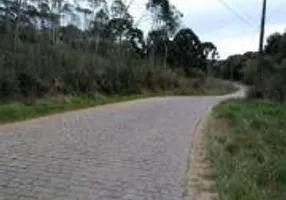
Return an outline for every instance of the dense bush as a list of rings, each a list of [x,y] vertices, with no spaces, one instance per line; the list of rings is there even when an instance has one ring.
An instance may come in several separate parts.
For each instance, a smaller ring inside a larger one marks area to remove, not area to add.
[[[1,100],[28,98],[34,97],[38,98],[46,95],[67,94],[100,93],[107,95],[139,93],[143,91],[157,91],[174,89],[182,86],[182,81],[184,77],[179,75],[168,68],[164,68],[159,66],[149,67],[147,62],[133,58],[119,60],[117,55],[110,54],[107,59],[100,56],[95,56],[90,52],[82,52],[78,50],[66,47],[65,45],[55,48],[49,44],[44,48],[39,48],[39,44],[23,44],[23,47],[19,49],[17,54],[7,51],[0,50],[2,56],[0,62],[0,96]]]
[[[210,42],[202,42],[196,34],[189,28],[180,29],[180,20],[183,16],[169,0],[149,1],[146,7],[146,12],[150,14],[154,27],[146,33],[139,29],[133,17],[129,12],[129,5],[123,0],[109,1],[98,1],[70,0],[50,1],[42,0],[32,1],[0,0],[0,100],[8,100],[32,98],[38,98],[49,95],[100,93],[105,95],[139,93],[143,91],[156,91],[177,89],[186,85],[186,76],[198,78],[197,71],[206,71],[208,57],[214,60],[217,56],[217,48]]]
[[[243,82],[252,86],[251,90],[249,92],[249,98],[264,98],[282,101],[286,101],[286,32],[282,34],[276,33],[271,35],[268,39],[263,54],[261,61],[256,52],[248,52],[242,55],[237,55],[231,56],[224,61],[219,63],[217,68],[215,70],[216,75],[226,79],[235,80]]]

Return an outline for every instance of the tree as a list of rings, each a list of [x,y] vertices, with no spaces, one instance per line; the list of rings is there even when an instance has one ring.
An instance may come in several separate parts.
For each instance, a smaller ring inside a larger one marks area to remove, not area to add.
[[[184,67],[186,73],[192,67],[201,67],[207,59],[215,57],[216,48],[210,43],[201,43],[198,37],[190,30],[183,29],[176,34],[179,28],[182,15],[168,0],[148,0],[146,12],[152,16],[152,29],[145,35],[144,31],[139,29],[129,11],[130,6],[134,0],[29,0],[0,0],[0,69],[4,72],[0,74],[0,99],[5,98],[40,97],[62,93],[67,94],[75,94],[99,92],[105,94],[114,94],[118,92],[139,92],[146,89],[167,88],[176,87],[181,84],[177,75],[168,67]],[[153,69],[146,67],[149,59],[151,68],[158,64],[158,69]]]
[[[16,0],[15,2],[9,1],[7,1],[5,2],[11,5],[10,10],[13,12],[9,14],[14,14],[14,26],[15,24],[14,33],[14,49],[15,53],[17,51],[19,35],[19,30],[20,24],[22,17],[22,11],[23,1],[21,0]]]
[[[59,29],[62,25],[62,21],[64,18],[66,14],[73,15],[72,13],[73,9],[73,5],[68,1],[64,0],[51,0],[50,4],[51,8],[51,14],[50,14],[52,25],[52,41],[53,43],[57,43],[58,41],[58,31]]]
[[[98,55],[99,43],[103,34],[104,36],[107,28],[107,26],[109,19],[108,11],[105,5],[102,9],[101,9],[96,13],[94,21],[92,23],[91,32],[95,34],[96,36],[95,54]]]
[[[119,55],[120,57],[121,55],[121,51],[122,43],[123,39],[128,39],[128,34],[132,28],[133,26],[133,19],[131,15],[129,14],[127,6],[120,0],[114,0],[111,6],[111,18],[107,26],[107,29],[110,34],[109,35],[112,40],[117,41],[118,41],[119,45],[118,51]]]
[[[281,63],[286,56],[286,31],[284,34],[276,33],[272,34],[267,40],[267,43],[265,47],[265,53],[270,56],[274,58],[277,62]]]
[[[211,42],[203,42],[201,45],[202,50],[204,57],[204,58],[213,60],[216,59],[216,58],[218,55],[217,47]]]
[[[202,68],[203,63],[202,63],[205,59],[203,53],[202,54],[201,42],[198,36],[190,29],[181,29],[175,36],[173,43],[174,43],[174,47],[172,53],[171,62],[177,67],[183,67],[187,75],[190,71],[190,67],[197,68]]]
[[[111,18],[116,19],[120,18],[123,19],[128,20],[126,21],[132,22],[133,19],[128,10],[128,8],[126,4],[121,0],[115,0],[112,2],[111,9]]]
[[[275,33],[270,36],[269,37],[267,40],[267,44],[265,48],[265,52],[268,54],[274,56],[272,55],[277,55],[279,53],[280,49],[280,45],[282,41],[283,36],[279,33]]]
[[[76,11],[82,14],[83,14],[84,23],[82,27],[83,27],[84,30],[88,30],[90,25],[89,15],[90,17],[92,14],[92,10],[88,9],[89,8],[76,7]]]
[[[22,5],[20,1],[6,0],[0,0],[0,19],[2,30],[3,33],[11,32],[13,28],[12,27],[13,24],[15,24],[17,17],[19,21],[18,15],[20,11],[20,9]]]
[[[118,51],[120,56],[121,56],[121,52],[122,42],[124,38],[127,39],[129,33],[132,28],[132,25],[130,21],[122,18],[114,18],[116,19],[111,19],[108,24],[109,37],[114,41],[118,41],[119,46]]]
[[[212,73],[211,71],[214,64],[215,59],[218,57],[218,54],[216,46],[211,42],[203,42],[201,45],[203,57],[203,58],[208,61],[206,63],[207,67],[206,65],[207,70],[207,74],[209,77]]]
[[[39,0],[37,5],[38,11],[38,19],[40,20],[41,24],[41,28],[42,30],[46,30],[48,28],[47,25],[50,20],[51,17],[50,16],[51,11],[50,8],[49,4],[49,0],[41,0],[40,2]]]
[[[147,46],[144,40],[144,35],[143,31],[137,28],[133,28],[129,31],[128,35],[129,33],[130,40],[129,38],[132,47],[138,55],[142,58],[144,58],[146,56],[147,52]]]
[[[154,66],[156,56],[160,56],[163,57],[164,61],[164,67],[166,67],[167,63],[168,49],[167,44],[168,46],[169,39],[168,35],[165,29],[159,29],[151,31],[148,34],[147,41],[148,49],[148,53],[151,60],[150,61]]]
[[[77,40],[83,38],[83,34],[81,30],[77,27],[73,25],[69,24],[71,25],[64,26],[66,27],[61,27],[60,29],[61,37],[61,41],[62,41],[67,44],[71,44]]]
[[[155,30],[159,30],[159,32],[163,34],[162,37],[164,37],[167,35],[168,38],[174,34],[179,26],[182,15],[176,8],[176,7],[170,4],[168,0],[149,0],[146,6],[148,11],[150,12],[153,20],[152,28],[151,33]],[[156,52],[157,44],[153,43],[152,46],[150,56],[150,65],[153,66],[155,61],[154,60],[156,56]],[[166,66],[168,55],[168,40],[164,39],[163,41],[165,41],[164,46],[165,50],[163,51],[165,52],[164,59],[164,66]],[[154,40],[152,41],[156,42],[159,40]]]

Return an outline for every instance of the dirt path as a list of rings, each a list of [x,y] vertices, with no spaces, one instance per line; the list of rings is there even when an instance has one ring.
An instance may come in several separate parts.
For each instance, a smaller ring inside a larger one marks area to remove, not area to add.
[[[104,106],[85,110],[62,114],[30,121],[0,127],[0,200],[37,199],[47,200],[56,199],[62,200],[66,199],[77,200],[111,200],[115,199],[126,200],[172,200],[181,199],[185,188],[185,175],[189,150],[194,135],[196,122],[201,118],[210,106],[221,101],[221,97],[170,97],[166,98],[154,98]]]

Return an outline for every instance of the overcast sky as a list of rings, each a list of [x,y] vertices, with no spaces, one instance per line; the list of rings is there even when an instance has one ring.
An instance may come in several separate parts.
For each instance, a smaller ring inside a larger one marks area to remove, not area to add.
[[[218,47],[221,57],[224,58],[232,54],[241,53],[252,50],[256,50],[258,47],[258,41],[262,0],[224,0],[234,11],[232,11],[225,6],[220,0],[170,0],[170,2],[176,6],[180,11],[184,13],[183,23],[182,26],[191,28],[198,34],[202,41],[212,41]],[[275,32],[283,32],[286,27],[286,0],[268,0],[268,7],[266,35]],[[140,18],[144,12],[145,6],[147,0],[135,0],[130,10],[130,12],[134,15],[136,19]],[[141,28],[145,29],[149,28],[150,20],[146,19],[139,24]]]

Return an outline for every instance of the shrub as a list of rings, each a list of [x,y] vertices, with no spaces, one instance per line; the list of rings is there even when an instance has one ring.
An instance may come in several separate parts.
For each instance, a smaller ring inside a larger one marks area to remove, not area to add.
[[[280,64],[275,63],[270,57],[266,57],[261,63],[262,71],[262,78],[259,77],[259,73],[258,68],[259,66],[257,61],[251,60],[247,61],[246,65],[244,69],[245,79],[246,83],[250,83],[254,85],[252,87],[249,91],[248,98],[263,98],[275,100],[280,101],[284,101],[286,96],[286,85],[285,87],[286,79],[286,59]]]
[[[41,44],[22,43],[16,54],[11,50],[4,49],[5,51],[0,48],[0,55],[3,55],[0,60],[0,67],[1,73],[0,78],[0,100],[24,99],[29,98],[37,98],[52,95],[68,94],[75,95],[91,93],[100,93],[104,95],[127,94],[141,93],[143,91],[156,91],[171,90],[175,88],[184,87],[185,80],[184,75],[180,75],[169,68],[164,68],[160,66],[149,67],[147,61],[128,55],[128,52],[122,52],[121,56],[106,52],[108,59],[99,55],[95,56],[91,51],[83,51],[61,44],[54,46],[47,44],[42,48]]]

